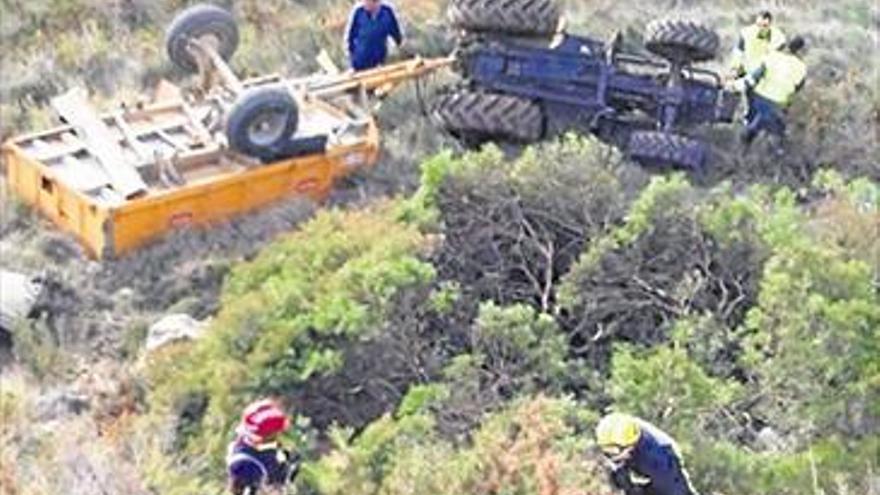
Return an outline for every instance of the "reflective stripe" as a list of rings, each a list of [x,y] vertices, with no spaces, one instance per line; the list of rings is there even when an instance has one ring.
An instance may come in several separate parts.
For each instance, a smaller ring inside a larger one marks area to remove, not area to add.
[[[252,463],[256,465],[260,470],[262,474],[264,480],[268,478],[268,472],[265,466],[259,460],[252,456],[246,453],[240,452],[236,452],[238,453],[233,453],[227,457],[227,466],[231,466],[230,467],[236,463],[244,461]]]
[[[754,24],[743,29],[740,35],[743,42],[743,48],[739,56],[740,60],[735,60],[735,64],[741,64],[745,71],[750,72],[757,68],[760,64],[763,57],[772,51],[777,50],[785,44],[786,38],[783,32],[778,28],[771,26],[770,31],[770,35],[766,40],[759,37],[760,28]]]
[[[755,88],[755,93],[783,107],[789,106],[792,97],[806,77],[806,65],[798,58],[791,54],[774,51],[765,56],[763,63],[765,70],[764,74]]]

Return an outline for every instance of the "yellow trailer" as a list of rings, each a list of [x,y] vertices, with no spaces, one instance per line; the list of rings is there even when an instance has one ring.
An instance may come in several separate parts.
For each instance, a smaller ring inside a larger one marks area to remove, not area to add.
[[[96,258],[121,256],[176,229],[205,225],[236,216],[290,196],[306,195],[318,201],[326,196],[337,179],[378,160],[379,132],[368,106],[370,95],[387,91],[397,84],[449,65],[451,58],[425,60],[418,58],[363,72],[319,75],[301,79],[285,79],[275,75],[239,82],[224,62],[231,54],[228,43],[237,41],[237,31],[231,31],[228,14],[214,6],[196,6],[184,12],[169,29],[168,50],[176,64],[194,67],[201,73],[202,87],[197,98],[187,98],[174,86],[164,82],[153,102],[126,107],[99,116],[90,109],[82,94],[73,91],[52,102],[67,125],[10,139],[2,148],[9,187],[25,202],[38,209],[62,229],[74,235]]]

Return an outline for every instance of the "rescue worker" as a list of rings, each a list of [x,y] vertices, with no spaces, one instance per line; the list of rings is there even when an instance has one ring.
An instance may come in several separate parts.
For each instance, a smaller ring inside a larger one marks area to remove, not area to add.
[[[766,10],[759,13],[755,19],[755,23],[742,29],[734,48],[730,69],[729,80],[737,79],[756,69],[760,64],[763,57],[772,51],[782,49],[786,42],[786,36],[779,28],[773,25],[773,14]],[[746,90],[744,94],[747,111],[743,122],[748,122],[752,117],[751,90]]]
[[[747,147],[761,131],[767,131],[778,140],[776,152],[781,154],[786,130],[785,116],[793,97],[803,86],[807,72],[807,66],[798,56],[805,45],[804,39],[797,35],[787,45],[785,51],[773,51],[767,54],[756,68],[734,83],[734,90],[752,90],[748,121],[740,139]]]
[[[350,59],[352,69],[358,71],[373,68],[383,64],[387,57],[387,44],[388,38],[392,38],[400,49],[404,42],[403,33],[394,8],[381,0],[361,0],[352,8],[346,31],[346,44]]]
[[[612,482],[616,488],[623,490],[628,495],[696,495],[685,470],[675,442],[665,433],[654,426],[638,418],[623,413],[612,413],[602,418],[596,428],[597,442],[609,464]]]
[[[299,467],[299,458],[281,446],[278,439],[281,434],[288,429],[290,423],[288,417],[277,403],[270,399],[262,399],[247,406],[242,415],[241,421],[236,430],[236,438],[229,446],[226,462],[229,479],[229,489],[233,495],[256,495],[260,493],[275,493],[280,495],[284,487],[295,478]]]
[[[771,51],[783,48],[786,42],[786,36],[779,28],[773,25],[773,15],[768,11],[762,11],[757,16],[754,24],[742,29],[734,49],[730,70],[732,79],[739,78],[756,69],[763,57]]]

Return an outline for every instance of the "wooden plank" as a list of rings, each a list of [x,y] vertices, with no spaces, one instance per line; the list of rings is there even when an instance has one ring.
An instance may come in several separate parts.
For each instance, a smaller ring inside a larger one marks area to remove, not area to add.
[[[178,152],[184,152],[190,148],[187,146],[178,139],[170,135],[166,130],[162,129],[157,129],[156,134],[164,141],[175,148]]]
[[[37,160],[46,163],[63,157],[67,155],[73,155],[81,151],[86,148],[85,143],[79,142],[73,143],[66,143],[35,150],[37,151],[31,156]]]
[[[125,140],[141,161],[145,161],[150,159],[149,151],[139,140],[134,131],[125,120],[122,112],[118,112],[114,115],[115,119],[115,123],[121,132]]]
[[[341,71],[337,65],[333,62],[332,58],[326,50],[327,49],[322,49],[316,58],[317,62],[324,72],[330,75],[337,75],[341,73]]]
[[[114,189],[126,198],[136,196],[147,191],[147,186],[133,164],[128,163],[123,159],[124,153],[117,140],[113,136],[106,123],[92,111],[83,91],[79,89],[75,89],[51,100],[52,106],[61,117],[74,127],[76,134],[85,142],[90,153],[96,157],[107,175]]]

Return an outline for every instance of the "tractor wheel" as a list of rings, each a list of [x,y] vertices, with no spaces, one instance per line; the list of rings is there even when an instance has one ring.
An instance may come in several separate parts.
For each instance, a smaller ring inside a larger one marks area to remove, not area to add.
[[[440,120],[448,131],[463,141],[476,144],[495,139],[507,141],[528,143],[538,141],[542,137],[544,130],[544,121],[542,109],[537,103],[516,97],[494,94],[462,91],[445,95],[439,98],[434,107],[434,113]]]
[[[453,26],[469,31],[478,32],[485,32],[526,36],[547,36],[555,34],[559,29],[561,18],[561,12],[556,0],[452,0],[449,5],[448,16]]]
[[[206,40],[211,43],[224,60],[229,60],[236,50],[239,40],[239,33],[237,25],[231,13],[214,5],[206,4],[199,4],[184,10],[177,15],[166,31],[165,41],[167,54],[172,62],[182,69],[193,72],[199,69],[195,58],[188,49],[188,40],[194,38]]]
[[[703,143],[683,136],[656,131],[637,131],[632,133],[629,140],[628,151],[631,158],[647,166],[665,167],[670,165],[698,172],[702,170],[706,160],[706,147]]]
[[[268,160],[277,155],[277,151],[293,134],[297,130],[299,113],[296,103],[286,88],[275,86],[264,86],[247,90],[238,99],[228,116],[226,126],[226,132],[230,148],[243,154],[264,160]]]
[[[714,30],[695,22],[679,20],[657,20],[648,24],[646,30],[645,45],[648,50],[657,55],[674,62],[685,63],[701,62],[714,58],[719,48],[720,40],[718,35]]]

